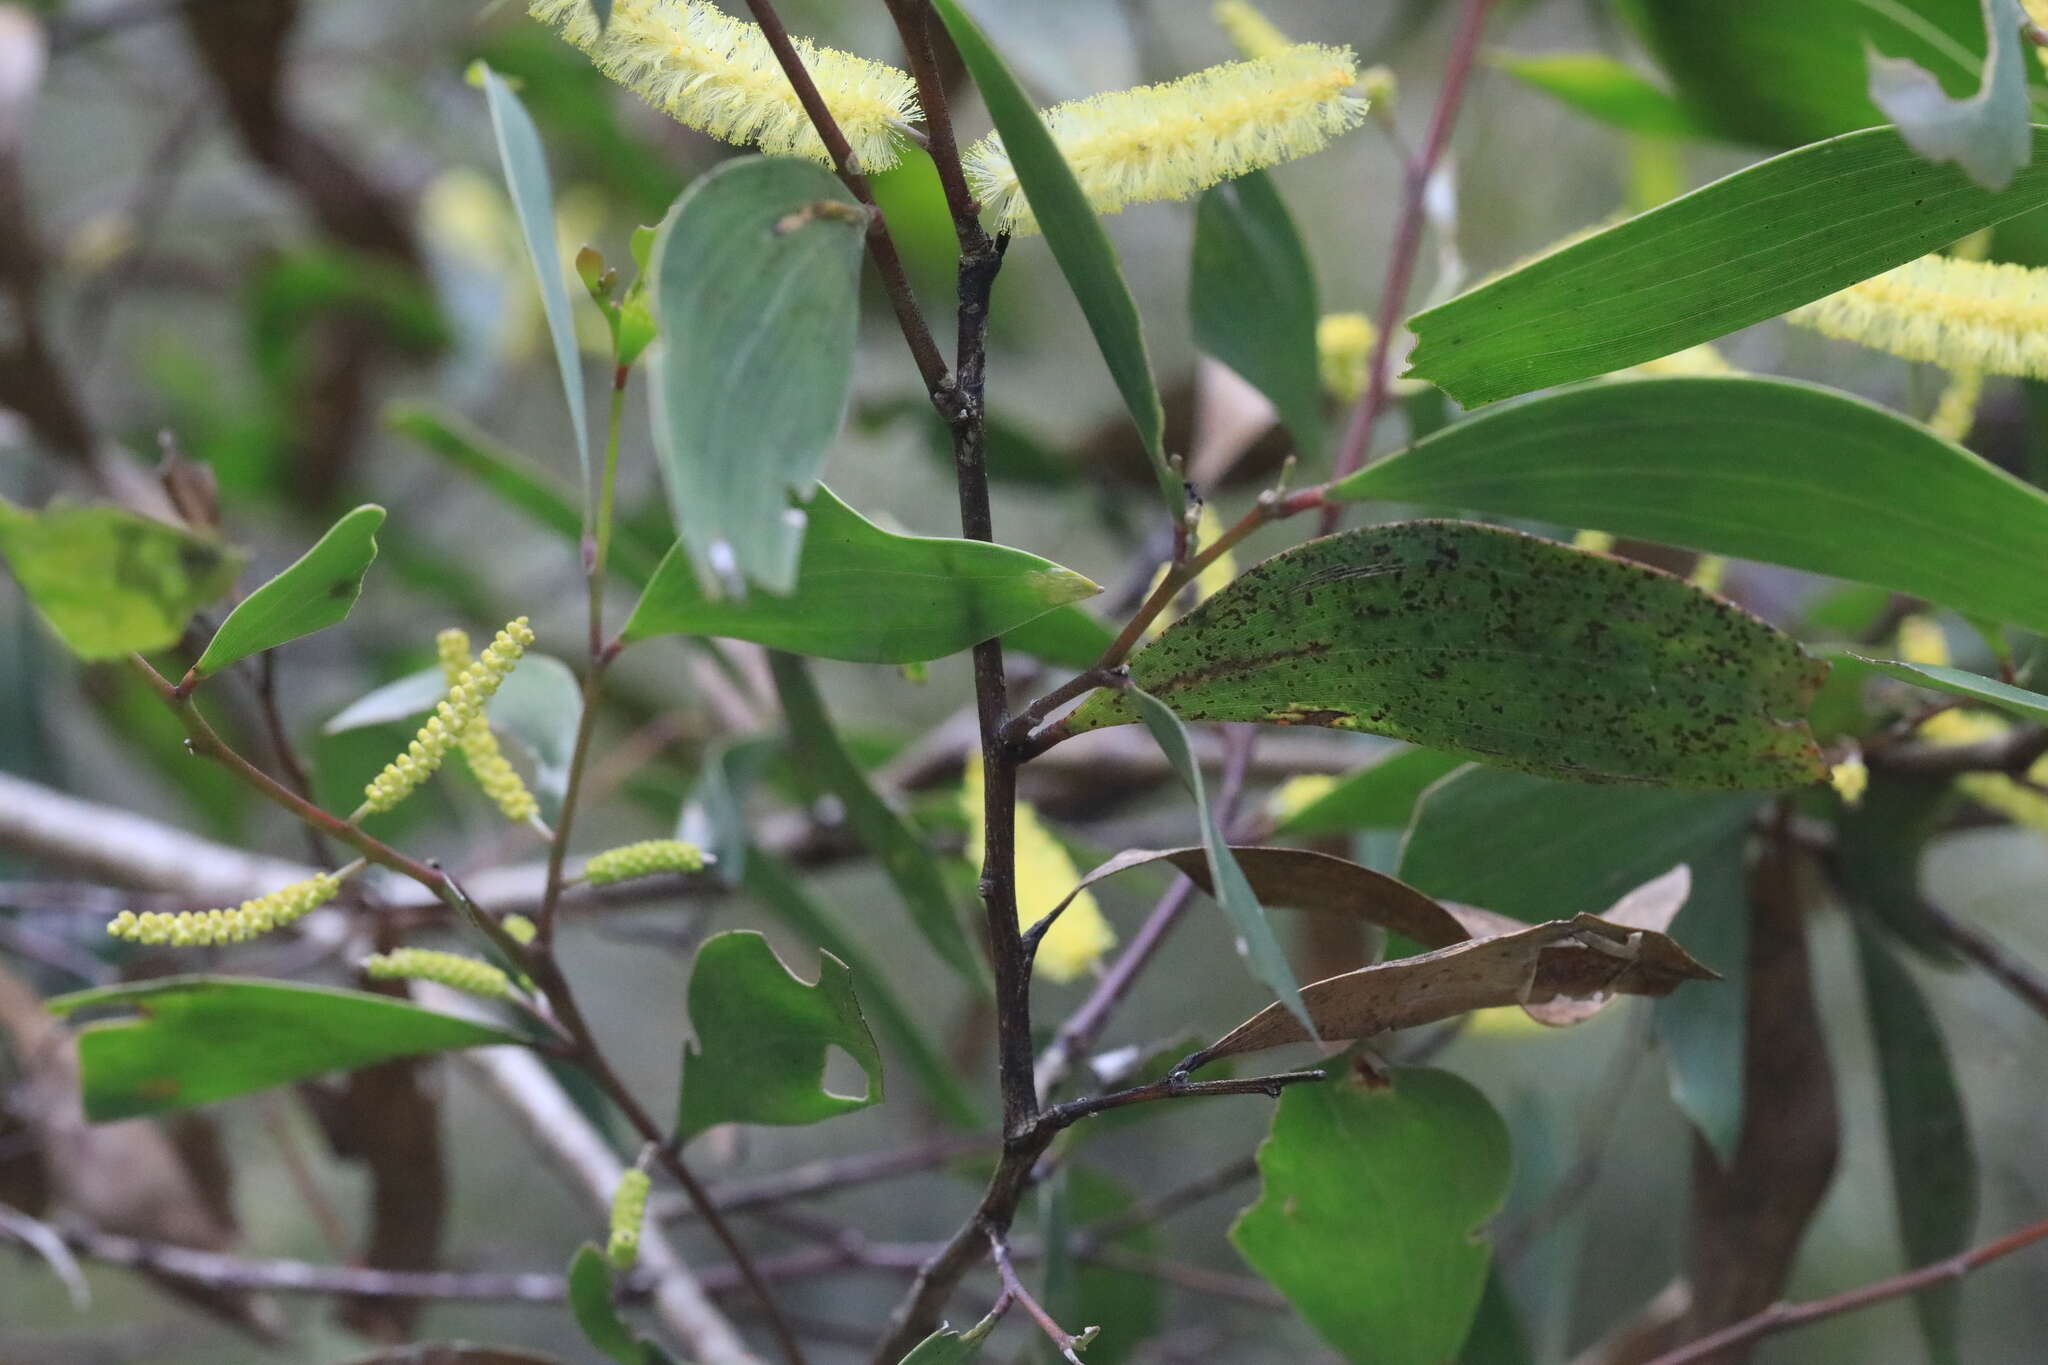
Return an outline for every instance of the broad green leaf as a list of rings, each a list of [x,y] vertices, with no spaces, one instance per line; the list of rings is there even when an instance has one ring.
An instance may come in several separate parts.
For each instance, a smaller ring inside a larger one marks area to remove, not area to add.
[[[1535,1365],[1535,1356],[1497,1257],[1490,1270],[1471,1328],[1458,1357],[1458,1365]]]
[[[246,597],[225,619],[194,668],[202,678],[243,658],[339,623],[346,618],[361,593],[362,581],[377,552],[375,534],[385,520],[385,508],[369,503],[345,515],[297,561]]]
[[[1551,521],[1769,562],[1882,586],[2032,629],[2048,629],[2048,584],[2039,571],[2041,546],[2048,543],[2048,496],[1919,426],[1853,396],[1805,384],[1750,378],[1678,377],[1593,383],[1475,416],[1341,482],[1332,495]]]
[[[854,835],[880,862],[916,926],[933,951],[976,988],[986,990],[985,968],[962,928],[958,912],[935,859],[909,824],[879,796],[836,732],[805,662],[778,650],[768,659],[789,728],[794,755],[805,780],[838,799]]]
[[[821,485],[809,504],[796,580],[786,596],[757,590],[742,597],[705,595],[683,545],[670,550],[628,621],[620,638],[631,642],[671,633],[727,636],[818,657],[877,663],[917,663],[960,651],[1101,590],[1090,580],[1027,552],[978,541],[898,535],[878,528]]]
[[[1705,133],[1698,120],[1672,95],[1620,61],[1598,51],[1528,55],[1505,53],[1494,56],[1491,63],[1524,83],[1597,120],[1637,135],[1690,139]]]
[[[529,113],[508,84],[485,64],[478,62],[475,67],[484,89],[506,182],[536,279],[558,369],[579,460],[579,487],[587,501],[591,477],[586,399],[575,325],[555,232],[554,197],[541,140]]]
[[[1004,634],[1003,641],[1006,648],[1033,655],[1049,664],[1078,671],[1090,667],[1106,652],[1114,637],[1107,626],[1078,606],[1064,605]]]
[[[1948,666],[1869,658],[1860,655],[1854,657],[1878,672],[1916,686],[1970,699],[2004,712],[2021,720],[2036,723],[2048,723],[2048,697],[2001,681]]]
[[[1339,780],[1328,791],[1282,818],[1274,833],[1303,838],[1368,829],[1398,829],[1407,827],[1417,801],[1427,788],[1463,764],[1462,758],[1431,749],[1404,747]]]
[[[1111,242],[1029,96],[957,0],[931,0],[982,97],[1048,245],[1084,315],[1147,452],[1169,511],[1178,517],[1185,501],[1181,480],[1168,463],[1164,446],[1164,410],[1149,359],[1142,323]]]
[[[1955,162],[1978,184],[1992,191],[2003,190],[2032,157],[2027,83],[2030,60],[2019,31],[2028,20],[2019,0],[1982,0],[1989,49],[1978,93],[1962,100],[1949,97],[1937,76],[1911,59],[1887,57],[1873,50],[1869,55],[1871,100],[1888,115],[1910,145],[1931,162]]]
[[[2003,193],[1991,194],[1952,166],[1929,166],[1891,129],[1869,129],[1800,148],[1755,165],[1481,285],[1410,320],[1418,340],[1409,369],[1470,407],[1653,360],[1786,312],[1937,249],[1969,234],[2048,203],[2048,128],[2035,127],[2033,161]]]
[[[862,1016],[848,967],[828,953],[821,953],[818,981],[807,985],[788,971],[760,933],[735,930],[712,937],[699,949],[688,988],[690,1020],[695,1037],[685,1050],[677,1126],[677,1139],[685,1142],[717,1124],[733,1122],[779,1125],[807,1125],[873,1105],[882,1099],[881,1058]],[[828,1049],[843,1050],[865,1072],[866,1094],[846,1097],[822,1088]]]
[[[955,1332],[943,1329],[922,1341],[908,1354],[903,1357],[899,1365],[966,1365],[979,1357],[983,1344],[1000,1319],[993,1314],[965,1332]]]
[[[51,999],[46,1006],[59,1015],[102,1006],[131,1007],[133,1017],[89,1023],[78,1035],[85,1112],[93,1123],[187,1108],[336,1071],[365,1067],[396,1058],[464,1047],[524,1043],[520,1035],[474,1021],[433,1012],[382,995],[241,978],[179,976],[84,991]]]
[[[586,1242],[574,1253],[568,1273],[568,1297],[573,1318],[590,1344],[619,1365],[667,1365],[671,1358],[657,1346],[641,1337],[620,1315],[613,1296],[612,1275],[604,1257],[595,1245]]]
[[[1978,1208],[1978,1172],[1965,1111],[1940,1026],[1910,973],[1868,932],[1857,935],[1865,1002],[1877,1057],[1894,1195],[1907,1265],[1928,1265],[1955,1255],[1969,1244]],[[1931,1359],[1941,1365],[1959,1363],[1960,1284],[1951,1280],[1916,1295],[1915,1304]]]
[[[150,653],[178,643],[194,613],[230,590],[243,564],[240,553],[187,530],[112,506],[57,503],[35,513],[0,498],[0,552],[38,612],[76,656],[89,661],[119,658],[130,652]]]
[[[1232,852],[1216,812],[1211,808],[1200,764],[1193,755],[1186,731],[1174,709],[1136,686],[1124,693],[1139,720],[1144,724],[1196,803],[1211,894],[1224,911],[1236,934],[1236,946],[1255,979],[1265,986],[1312,1036],[1315,1031],[1306,1012],[1294,972],[1261,903]]]
[[[1447,1071],[1396,1070],[1385,1080],[1369,1079],[1348,1067],[1343,1075],[1323,1084],[1292,1087],[1281,1096],[1270,1135],[1257,1152],[1263,1191],[1233,1226],[1230,1239],[1255,1270],[1282,1292],[1315,1330],[1348,1360],[1375,1365],[1436,1365],[1455,1358],[1479,1306],[1491,1259],[1482,1227],[1504,1204],[1510,1183],[1510,1147],[1506,1126],[1480,1091]]]
[[[1348,532],[1299,545],[1253,568],[1177,621],[1130,661],[1130,679],[1188,720],[1311,724],[1383,734],[1505,767],[1587,781],[1633,781],[1685,787],[1780,788],[1816,781],[1824,769],[1801,717],[1826,671],[1786,635],[1667,574],[1499,528],[1459,522],[1409,522]],[[1105,690],[1085,701],[1064,724],[1075,733],[1136,719],[1127,695]]]
[[[1323,407],[1316,334],[1319,315],[1316,286],[1308,254],[1282,199],[1267,173],[1255,172],[1210,188],[1198,202],[1189,291],[1189,308],[1196,345],[1243,376],[1273,403],[1304,461],[1320,460],[1324,449]]]
[[[788,592],[796,576],[803,521],[789,512],[790,495],[808,501],[822,463],[845,418],[857,332],[859,269],[868,216],[833,175],[820,166],[789,158],[747,157],[725,162],[686,188],[657,233],[648,277],[661,341],[648,360],[656,448],[675,524],[701,576],[724,592],[743,593],[749,583],[771,592]]]

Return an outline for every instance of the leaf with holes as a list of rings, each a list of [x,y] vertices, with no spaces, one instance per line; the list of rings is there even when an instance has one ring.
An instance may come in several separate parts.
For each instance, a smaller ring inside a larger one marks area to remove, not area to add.
[[[345,619],[360,595],[363,578],[378,552],[375,534],[385,520],[385,508],[370,503],[347,514],[297,561],[246,597],[223,622],[195,666],[194,672],[203,678],[239,660],[339,623]]]
[[[1960,99],[1949,97],[1937,76],[1910,58],[1887,57],[1872,49],[1869,55],[1871,101],[1886,113],[1908,142],[1929,161],[1957,163],[1976,183],[1992,191],[2004,190],[2031,158],[2028,52],[2019,32],[2028,20],[2019,0],[1982,0],[1989,47],[1980,86],[1975,95]]]

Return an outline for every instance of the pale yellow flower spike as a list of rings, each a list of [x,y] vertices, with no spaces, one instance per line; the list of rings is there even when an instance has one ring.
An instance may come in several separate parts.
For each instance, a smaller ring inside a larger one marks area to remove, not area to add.
[[[1288,36],[1247,0],[1219,0],[1212,12],[1214,19],[1243,57],[1254,59],[1276,55],[1292,45]]]
[[[583,878],[590,885],[605,885],[637,878],[668,873],[692,873],[702,870],[710,859],[697,845],[677,840],[648,840],[615,848],[591,856],[585,864]]]
[[[1303,43],[1265,57],[1208,68],[1167,83],[1096,95],[1043,110],[1042,117],[1089,201],[1098,212],[1116,213],[1131,203],[1185,199],[1210,186],[1255,170],[1312,155],[1363,119],[1368,105],[1352,88],[1358,80],[1355,58],[1349,49]],[[999,135],[991,133],[968,150],[965,163],[973,190],[1005,230],[1028,234],[1040,230]]]
[[[173,913],[123,911],[106,926],[110,936],[138,943],[184,947],[240,942],[287,926],[338,895],[343,875],[323,873],[244,903],[235,908]]]
[[[1081,878],[1071,857],[1029,804],[1019,801],[1016,806],[1015,845],[1016,888],[1020,928],[1029,928],[1053,908]],[[1035,962],[1036,970],[1058,984],[1072,981],[1089,973],[1117,940],[1113,930],[1091,892],[1078,893],[1041,940]],[[968,757],[961,801],[971,831],[965,855],[978,869],[985,856],[983,817],[984,781],[979,756]]]
[[[1346,407],[1356,404],[1366,391],[1370,356],[1377,338],[1377,327],[1363,312],[1325,314],[1319,321],[1316,334],[1321,384],[1326,394]]]
[[[756,145],[771,155],[794,155],[829,165],[830,158],[761,30],[698,0],[614,0],[608,26],[600,28],[589,0],[530,0],[530,15],[557,28],[566,40],[588,53],[599,70],[680,122],[731,144]],[[797,38],[793,41],[825,102],[865,169],[886,170],[901,159],[906,124],[919,118],[913,78],[899,69]]]
[[[475,662],[465,668],[410,744],[365,787],[365,802],[355,817],[391,810],[438,770],[451,747],[456,745],[471,723],[482,715],[484,706],[535,639],[526,617],[509,622]]]
[[[362,962],[364,973],[373,980],[427,980],[484,999],[505,999],[511,992],[510,979],[504,971],[492,964],[456,953],[416,948],[400,948],[387,953],[373,955]]]
[[[2048,269],[1928,255],[1786,314],[1789,321],[1832,337],[1953,370],[2048,379]]]
[[[521,824],[537,819],[538,803],[509,760],[505,757],[485,715],[479,713],[460,734],[458,743],[468,767],[482,788],[510,822]],[[437,636],[437,647],[445,678],[451,687],[458,683],[464,670],[472,663],[467,633],[459,629],[448,629]]]
[[[1926,425],[1944,439],[1960,443],[1967,437],[1974,426],[1985,382],[1984,371],[1968,367],[1952,372]]]

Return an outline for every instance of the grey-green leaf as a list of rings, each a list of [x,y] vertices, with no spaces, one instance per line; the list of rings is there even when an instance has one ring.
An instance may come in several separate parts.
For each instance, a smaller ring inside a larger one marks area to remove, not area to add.
[[[735,931],[714,936],[700,947],[689,983],[689,1014],[696,1041],[686,1046],[677,1127],[678,1139],[685,1142],[717,1124],[733,1122],[779,1125],[807,1125],[881,1102],[882,1061],[856,1000],[850,970],[831,954],[821,953],[817,983],[805,984],[788,971],[760,933]],[[866,1093],[858,1096],[837,1095],[822,1087],[828,1049],[839,1048],[857,1063],[867,1078]]]
[[[1948,666],[1869,658],[1857,654],[1857,659],[1881,673],[1907,683],[1976,701],[2027,722],[2048,723],[2048,696],[1993,679]]]
[[[586,402],[579,347],[555,230],[552,186],[537,129],[522,102],[502,78],[482,63],[478,64],[504,173],[539,291],[578,453],[581,488],[587,500],[590,482],[590,457]]]
[[[979,541],[899,535],[878,528],[821,485],[809,503],[796,579],[786,595],[757,590],[742,597],[705,595],[686,550],[680,544],[665,557],[621,634],[628,643],[669,633],[727,636],[818,657],[877,663],[910,663],[939,658],[1011,630],[1101,590],[1093,581],[1025,551]]]
[[[336,624],[345,619],[360,595],[363,577],[377,554],[375,535],[387,515],[384,508],[369,503],[345,515],[301,558],[246,597],[226,618],[194,667],[202,678],[241,659]]]
[[[1891,119],[1909,144],[1930,161],[1957,163],[1976,183],[1993,192],[2004,190],[2033,155],[2029,128],[2028,55],[2019,32],[2028,19],[2018,0],[1982,0],[1989,51],[1978,93],[1963,99],[1950,98],[1936,75],[1909,58],[1886,57],[1872,47],[1868,52],[1870,99]]]
[[[1952,166],[1929,166],[1890,128],[1851,133],[1774,157],[1494,279],[1410,320],[1418,340],[1409,369],[1470,407],[1653,360],[1786,312],[2048,202],[2047,127],[2032,130],[2033,161],[2003,193],[1991,194]]]
[[[1166,460],[1163,407],[1149,359],[1142,323],[1111,242],[1030,98],[978,27],[955,0],[931,0],[982,96],[1052,253],[1079,304],[1149,456],[1169,511],[1178,517],[1185,502],[1181,482]]]
[[[2041,547],[2048,544],[2048,496],[1918,425],[1857,398],[1817,386],[1768,379],[1683,377],[1617,381],[1582,386],[1469,418],[1341,482],[1332,495],[1550,521],[1786,565],[1906,592],[1991,619],[2048,631],[2048,579],[2040,571]]]
[[[795,580],[803,523],[788,501],[807,500],[845,414],[856,340],[859,272],[867,214],[828,170],[790,158],[750,157],[727,161],[692,184],[672,207],[655,240],[649,276],[661,343],[648,354],[655,440],[675,525],[697,567],[714,591],[742,593],[750,582],[772,592],[787,592]]]
[[[1282,817],[1274,833],[1302,838],[1361,830],[1406,828],[1417,802],[1424,791],[1464,763],[1462,758],[1431,749],[1403,747],[1344,777],[1325,793]]]
[[[1319,460],[1325,444],[1316,332],[1319,315],[1316,286],[1307,251],[1270,176],[1255,172],[1208,189],[1198,203],[1189,290],[1189,308],[1196,345],[1240,374],[1272,402],[1305,461]]]
[[[1824,769],[1802,716],[1826,669],[1784,635],[1729,604],[1656,571],[1499,528],[1459,522],[1409,522],[1343,533],[1286,550],[1244,574],[1175,623],[1130,661],[1130,677],[1185,719],[1323,725],[1387,735],[1509,768],[1585,781],[1630,781],[1703,788],[1782,788],[1817,781]],[[1136,720],[1126,695],[1104,691],[1084,702],[1065,723],[1075,732]]]

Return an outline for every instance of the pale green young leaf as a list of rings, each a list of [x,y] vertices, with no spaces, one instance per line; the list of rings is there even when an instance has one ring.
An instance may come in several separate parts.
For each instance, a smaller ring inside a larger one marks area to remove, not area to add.
[[[360,595],[363,578],[377,553],[376,533],[386,518],[385,508],[369,503],[345,515],[297,561],[246,597],[229,615],[216,632],[193,670],[203,678],[241,659],[336,624],[345,619]]]

